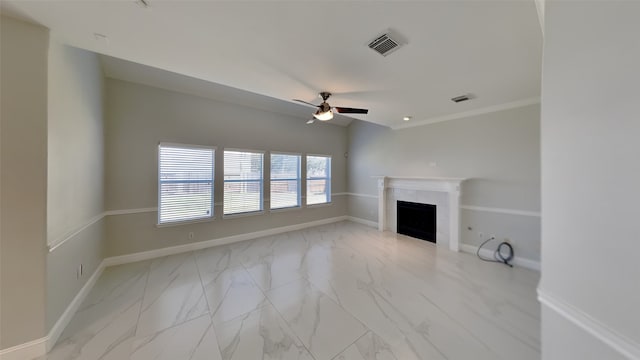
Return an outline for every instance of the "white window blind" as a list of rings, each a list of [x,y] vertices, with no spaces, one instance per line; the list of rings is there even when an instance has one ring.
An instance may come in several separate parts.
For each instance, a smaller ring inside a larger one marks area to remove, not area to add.
[[[299,155],[271,153],[271,160],[270,187],[270,209],[276,209],[298,207],[300,206],[300,196],[301,192],[300,185],[301,180],[300,171],[301,156]]]
[[[329,156],[307,155],[307,189],[306,204],[309,205],[327,203],[331,202],[331,157]]]
[[[262,211],[263,207],[263,153],[257,152],[224,150],[224,200],[223,207],[225,215]]]
[[[159,144],[159,195],[158,220],[160,224],[198,219],[209,218],[213,216],[214,152],[213,148],[184,145],[163,144]]]

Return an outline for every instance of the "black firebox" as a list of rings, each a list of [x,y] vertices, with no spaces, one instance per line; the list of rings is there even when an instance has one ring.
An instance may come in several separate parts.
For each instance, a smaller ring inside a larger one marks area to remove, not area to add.
[[[398,233],[436,243],[436,205],[417,203],[402,201],[397,201],[397,231]]]

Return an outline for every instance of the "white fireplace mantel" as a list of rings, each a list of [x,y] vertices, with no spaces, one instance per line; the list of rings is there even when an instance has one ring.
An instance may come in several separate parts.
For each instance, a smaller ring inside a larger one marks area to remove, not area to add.
[[[423,177],[377,176],[378,186],[378,227],[380,231],[388,230],[387,217],[387,188],[420,191],[444,192],[448,194],[449,220],[449,248],[453,251],[459,251],[460,205],[461,185],[465,178],[445,178]]]

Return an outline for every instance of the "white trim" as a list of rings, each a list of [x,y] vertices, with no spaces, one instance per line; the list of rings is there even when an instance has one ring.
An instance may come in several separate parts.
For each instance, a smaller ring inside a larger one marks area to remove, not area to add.
[[[536,8],[537,12],[540,26],[543,39],[544,39],[544,35],[545,15],[545,1],[547,0],[536,0],[534,1]]]
[[[293,211],[300,210],[304,208],[300,205],[296,206],[285,207],[272,209],[271,210],[270,208],[269,213],[279,213]]]
[[[516,215],[536,217],[541,217],[541,213],[538,211],[532,211],[515,209],[503,208],[488,207],[471,205],[460,205],[460,208],[465,210],[487,212],[498,213],[503,214]],[[345,193],[337,193],[340,195],[344,195],[377,199],[378,197],[377,195],[373,195],[360,193],[352,193],[349,192]]]
[[[162,141],[158,143],[158,147],[167,147],[185,149],[189,149],[193,148],[198,149],[206,149],[217,150],[217,146],[202,145],[196,144],[172,143],[174,142],[162,142]]]
[[[265,214],[265,210],[258,210],[254,211],[242,212],[237,213],[225,214],[222,215],[222,219],[226,219],[228,220],[237,218],[248,217],[258,215],[263,215]]]
[[[339,193],[332,193],[331,195],[332,197],[337,196],[346,196],[351,194],[347,192],[341,192]]]
[[[502,208],[485,207],[468,205],[460,205],[461,209],[476,211],[498,213],[503,214],[516,215],[536,217],[541,217],[541,212],[512,209]]]
[[[140,213],[153,212],[157,211],[157,206],[152,208],[127,209],[121,210],[112,210],[106,211],[92,218],[86,223],[71,232],[48,245],[48,252],[52,252],[63,244],[71,239],[92,225],[101,220],[107,216],[133,214]]]
[[[549,293],[539,287],[537,291],[539,302],[554,311],[580,328],[601,341],[624,356],[633,359],[640,359],[640,344],[637,342],[617,332],[582,310]]]
[[[212,221],[216,220],[216,216],[210,216],[212,217],[207,217],[189,220],[171,221],[173,222],[157,223],[155,226],[158,228],[172,227],[176,226],[180,226],[198,223],[212,222]]]
[[[228,244],[287,232],[305,229],[306,228],[328,224],[348,220],[348,216],[340,216],[338,217],[330,218],[276,228],[272,228],[255,232],[235,235],[204,241],[175,246],[162,248],[153,250],[112,257],[104,259],[105,266],[110,266],[151,259],[185,252],[198,250],[215,246]]]
[[[539,261],[537,261],[516,256],[512,261],[513,265],[515,265],[533,270],[540,272],[541,270],[541,265]],[[465,244],[460,244],[460,249],[462,252],[469,253],[475,255],[477,251],[478,247],[473,245]],[[483,248],[480,252],[481,255],[486,258],[493,258],[495,252],[489,249]]]
[[[309,209],[321,207],[332,206],[334,202],[330,201],[328,202],[319,203],[311,204],[305,204],[304,207]]]
[[[449,249],[455,252],[459,251],[460,238],[459,234],[460,224],[460,207],[461,183],[468,179],[462,178],[419,177],[393,176],[373,176],[377,178],[378,188],[378,227],[379,231],[390,230],[395,233],[396,229],[389,229],[387,214],[387,203],[388,195],[386,189],[390,188],[395,189],[400,189],[443,192],[447,194],[447,198],[449,210],[448,218],[449,226],[448,239]],[[437,240],[438,245],[441,240]]]
[[[46,351],[51,350],[66,327],[81,305],[100,277],[105,267],[104,259],[98,266],[90,278],[86,282],[68,306],[62,315],[58,319],[49,332],[47,338]]]
[[[435,123],[464,118],[490,113],[506,110],[527,106],[540,103],[540,97],[535,97],[531,98],[527,98],[502,104],[490,106],[478,109],[429,118],[422,120],[408,122],[400,125],[394,125],[390,126],[392,130],[404,129],[414,127],[427,125]]]
[[[90,226],[101,220],[106,216],[106,212],[104,212],[92,218],[85,224],[70,232],[53,242],[48,245],[49,252],[51,252],[64,243],[77,235],[86,229]]]
[[[378,228],[378,224],[377,222],[364,219],[356,217],[350,216],[346,217],[348,218],[347,220],[357,223],[372,227],[377,229]]]
[[[41,338],[21,344],[11,347],[6,349],[0,350],[0,360],[16,360],[33,359],[45,355],[47,350],[46,347],[47,346],[48,336],[46,336]]]
[[[151,207],[147,208],[128,209],[118,210],[110,210],[105,212],[104,215],[107,216],[114,216],[121,215],[136,214],[140,213],[157,212],[159,208],[155,207]]]
[[[374,199],[378,199],[378,196],[376,195],[367,194],[359,193],[352,193],[348,192],[346,193],[341,193],[343,194],[351,196],[362,197],[370,198]]]
[[[150,207],[146,208],[140,208],[116,210],[109,210],[92,218],[85,224],[53,243],[48,245],[49,247],[49,252],[53,252],[57,248],[86,229],[90,226],[108,216],[114,216],[134,214],[153,212],[157,212],[157,207]],[[461,205],[460,208],[465,210],[489,212],[505,214],[538,217],[542,216],[540,212],[512,209],[475,206],[470,205]],[[366,194],[362,193],[341,192],[339,193],[332,193],[331,196],[353,196],[378,199],[377,195]],[[164,225],[161,227],[177,225],[188,224],[189,222],[177,224],[162,224]],[[194,222],[212,221],[215,218],[207,218],[206,220],[196,221],[191,221]],[[222,203],[214,203],[214,206],[222,206]]]

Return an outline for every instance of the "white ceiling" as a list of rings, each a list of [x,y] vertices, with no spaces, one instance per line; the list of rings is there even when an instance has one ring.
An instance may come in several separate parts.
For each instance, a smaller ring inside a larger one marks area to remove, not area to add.
[[[287,101],[297,98],[319,104],[317,93],[324,90],[335,93],[329,102],[335,106],[369,108],[369,114],[352,117],[392,127],[403,126],[402,116],[409,115],[418,123],[450,118],[459,113],[474,113],[508,104],[526,103],[539,96],[540,86],[542,37],[534,1],[425,1],[421,2],[387,1],[171,1],[149,0],[150,8],[143,8],[133,1],[3,1],[2,12],[25,18],[50,28],[53,37],[70,45],[157,68]],[[392,28],[408,40],[408,44],[384,58],[367,47],[367,43],[387,28]],[[470,92],[476,98],[456,105],[449,98]],[[297,105],[280,109],[296,115],[312,109]],[[108,42],[96,39],[94,33],[107,35]],[[150,72],[146,81],[154,77]]]

